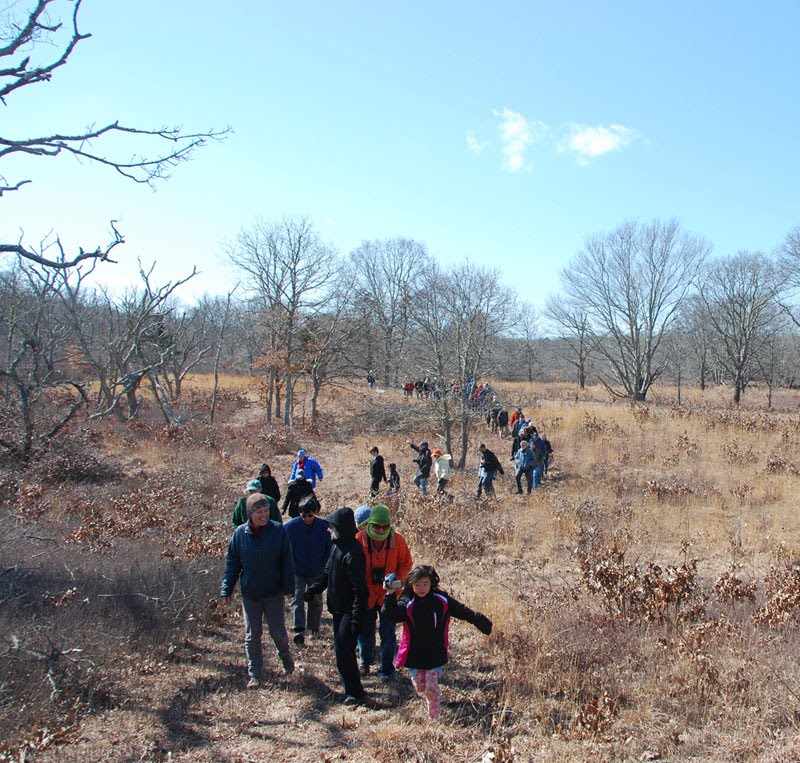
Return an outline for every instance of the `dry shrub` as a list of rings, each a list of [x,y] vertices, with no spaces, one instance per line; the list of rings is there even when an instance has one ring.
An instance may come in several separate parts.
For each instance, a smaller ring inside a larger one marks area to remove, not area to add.
[[[782,552],[770,568],[766,576],[765,584],[766,588],[765,593],[766,601],[756,612],[753,617],[754,623],[767,625],[771,627],[778,627],[790,622],[796,621],[800,612],[800,559]]]

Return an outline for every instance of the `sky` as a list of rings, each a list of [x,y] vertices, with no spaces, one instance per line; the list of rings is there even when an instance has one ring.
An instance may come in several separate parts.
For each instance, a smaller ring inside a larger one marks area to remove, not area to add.
[[[90,35],[48,83],[13,92],[0,107],[3,138],[74,132],[115,120],[139,127],[182,126],[186,131],[232,128],[225,141],[209,143],[154,191],[72,158],[14,157],[1,161],[0,172],[7,180],[31,179],[32,183],[1,198],[0,235],[4,241],[23,239],[31,246],[58,235],[68,252],[105,243],[113,219],[127,242],[114,251],[118,264],[105,264],[95,272],[97,281],[118,290],[136,284],[140,260],[158,284],[200,271],[177,295],[188,302],[203,294],[223,295],[242,280],[223,253],[241,230],[286,216],[309,218],[323,239],[345,257],[363,241],[403,236],[421,242],[445,268],[470,262],[500,270],[502,283],[536,305],[559,291],[559,273],[590,235],[610,230],[629,219],[678,218],[686,231],[707,238],[718,257],[744,250],[772,251],[800,220],[800,51],[797,45],[800,5],[796,0],[767,1],[575,2],[331,2],[244,0],[234,3],[145,0],[83,0],[79,28]]]

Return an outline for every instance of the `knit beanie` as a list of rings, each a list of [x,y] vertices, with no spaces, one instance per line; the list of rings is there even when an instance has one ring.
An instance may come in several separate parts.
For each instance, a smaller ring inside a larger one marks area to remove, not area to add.
[[[269,508],[269,501],[265,495],[258,493],[254,493],[247,498],[246,503],[246,511],[248,520],[254,512],[264,507]]]
[[[356,509],[354,513],[356,525],[360,527],[364,525],[370,517],[371,511],[370,507],[366,504],[364,504]]]

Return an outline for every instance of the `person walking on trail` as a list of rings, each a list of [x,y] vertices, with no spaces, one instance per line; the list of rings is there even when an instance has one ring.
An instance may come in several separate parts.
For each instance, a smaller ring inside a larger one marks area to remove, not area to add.
[[[476,498],[480,498],[484,491],[487,496],[494,495],[493,481],[496,477],[497,473],[504,474],[503,468],[495,454],[486,447],[485,444],[481,443],[479,449],[481,456]]]
[[[514,458],[515,466],[515,476],[518,495],[523,493],[521,481],[524,475],[527,485],[527,493],[530,494],[534,485],[533,471],[537,463],[537,455],[534,449],[530,447],[527,440],[522,440]]]
[[[363,549],[356,537],[357,529],[352,509],[344,507],[334,511],[325,518],[329,526],[333,547],[323,574],[307,589],[304,598],[307,603],[327,588],[327,607],[333,618],[334,648],[337,671],[345,692],[344,703],[349,705],[360,704],[366,696],[361,681],[356,654],[357,639],[362,630],[367,615],[368,591],[366,581],[366,562]]]
[[[294,597],[291,604],[292,627],[294,634],[293,640],[296,646],[304,646],[306,633],[315,639],[319,634],[323,604],[321,594],[316,595],[308,604],[307,618],[304,598],[307,588],[317,580],[323,572],[332,548],[332,543],[327,523],[318,516],[319,504],[316,500],[309,500],[305,505],[301,501],[300,516],[290,520],[286,525],[286,532],[291,546],[294,565]]]
[[[509,417],[508,410],[504,407],[498,412],[498,423],[499,435],[501,439],[505,438],[509,432]]]
[[[554,451],[550,442],[544,434],[540,434],[540,438],[542,442],[543,448],[542,470],[543,476],[548,474],[549,470],[550,459]]]
[[[306,455],[305,451],[302,449],[298,451],[297,458],[293,466],[289,481],[296,479],[298,471],[303,470],[306,479],[310,481],[312,488],[316,488],[317,479],[323,481],[323,472],[321,467],[317,460]]]
[[[262,633],[264,619],[286,675],[295,671],[285,624],[284,597],[294,590],[294,570],[292,554],[284,526],[269,519],[268,503],[265,496],[253,493],[246,501],[248,521],[235,529],[228,545],[225,570],[220,591],[222,601],[228,604],[239,580],[245,626],[245,648],[248,664],[249,688],[259,688],[263,675]]]
[[[296,478],[289,482],[283,505],[281,509],[282,514],[287,514],[287,508],[290,518],[294,518],[300,515],[300,502],[307,496],[312,495],[316,498],[311,482],[306,479],[304,470],[297,470]]]
[[[397,662],[398,667],[407,667],[414,689],[426,699],[429,717],[436,720],[440,714],[440,692],[439,681],[448,658],[450,619],[455,618],[468,622],[488,636],[492,630],[492,622],[484,615],[469,608],[439,588],[439,577],[433,566],[416,566],[408,575],[399,600],[394,589],[386,592],[382,612],[392,621],[403,624],[403,628]]]
[[[389,488],[386,495],[397,495],[400,491],[400,476],[397,470],[395,463],[389,463],[389,473],[388,484]]]
[[[266,495],[271,496],[274,500],[276,505],[280,503],[281,493],[277,480],[272,475],[271,469],[269,465],[265,463],[260,465],[258,478],[262,486],[261,492]]]
[[[407,444],[418,453],[418,457],[412,460],[417,464],[417,474],[414,479],[414,483],[421,491],[423,496],[427,494],[428,483],[432,466],[432,457],[427,440],[422,440],[418,446],[409,441]]]
[[[445,454],[439,449],[435,449],[432,453],[434,473],[437,478],[437,494],[446,494],[446,488],[451,476],[451,454]]]
[[[371,460],[370,467],[370,476],[371,480],[370,487],[370,496],[373,498],[377,497],[379,493],[380,483],[387,480],[383,456],[380,455],[378,447],[374,446],[370,451]]]
[[[246,523],[248,518],[246,504],[251,495],[260,495],[268,505],[269,517],[272,520],[282,524],[282,516],[275,501],[271,496],[263,494],[261,481],[257,479],[253,479],[247,482],[246,489],[248,495],[240,497],[235,507],[232,517],[232,524],[234,528]]]
[[[362,631],[358,639],[361,675],[368,675],[374,659],[377,625],[381,643],[378,676],[382,681],[390,681],[394,676],[395,670],[394,661],[397,647],[395,622],[380,613],[384,598],[384,581],[387,576],[401,584],[413,566],[412,556],[407,543],[401,534],[392,525],[389,507],[378,503],[372,509],[369,517],[357,537],[364,551],[366,560],[366,581],[369,594],[367,613]]]

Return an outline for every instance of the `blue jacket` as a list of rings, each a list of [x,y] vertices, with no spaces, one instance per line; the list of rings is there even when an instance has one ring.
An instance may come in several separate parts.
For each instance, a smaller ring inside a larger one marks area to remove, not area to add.
[[[237,582],[241,576],[241,596],[251,599],[260,599],[279,594],[288,595],[294,591],[294,566],[291,550],[284,526],[274,521],[270,520],[262,530],[260,536],[256,537],[249,522],[241,525],[234,531],[228,546],[225,571],[219,596],[227,597],[232,594]]]
[[[305,478],[311,482],[312,488],[316,487],[317,477],[321,480],[323,479],[323,472],[319,463],[313,458],[306,456],[303,467]],[[299,460],[296,460],[293,466],[290,478],[290,481],[296,479],[296,474],[299,468]]]
[[[537,465],[537,457],[532,447],[522,448],[517,450],[514,458],[515,466],[517,472],[523,472]]]
[[[324,569],[332,548],[332,542],[328,529],[328,523],[323,519],[316,517],[311,525],[306,525],[300,516],[288,521],[285,527],[292,551],[294,563],[295,575],[308,578],[315,578],[320,576]]]

